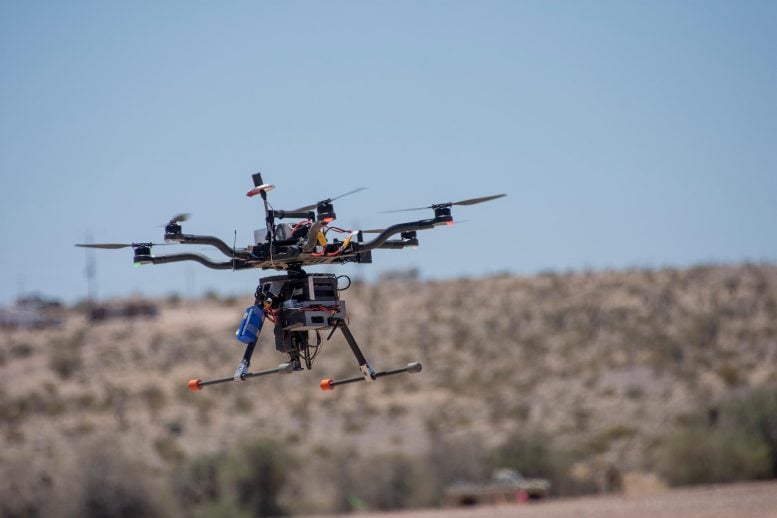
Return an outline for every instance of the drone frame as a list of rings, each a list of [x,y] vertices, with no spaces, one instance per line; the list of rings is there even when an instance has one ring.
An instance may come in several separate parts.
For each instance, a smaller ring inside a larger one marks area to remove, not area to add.
[[[318,203],[316,211],[306,210],[285,211],[271,209],[267,201],[267,192],[275,187],[270,184],[264,184],[260,172],[252,176],[256,188],[248,191],[247,196],[261,195],[264,200],[268,238],[266,242],[243,249],[233,248],[217,237],[200,235],[184,234],[178,221],[172,220],[165,228],[164,242],[186,245],[203,245],[212,246],[227,257],[228,261],[217,262],[201,254],[193,253],[181,253],[158,256],[151,256],[151,244],[145,243],[134,247],[135,253],[134,260],[135,264],[161,264],[184,261],[195,261],[211,269],[224,270],[262,269],[297,270],[305,266],[350,262],[371,263],[371,251],[375,249],[399,249],[418,246],[417,231],[431,229],[437,226],[454,224],[449,204],[434,205],[434,218],[392,225],[382,231],[372,240],[364,242],[363,232],[357,230],[355,242],[351,240],[348,248],[338,252],[341,242],[336,241],[327,245],[321,253],[315,251],[318,231],[336,219],[331,199]],[[308,234],[308,241],[303,245],[274,240],[276,221],[289,218],[303,219],[312,222]],[[389,239],[397,234],[401,234],[401,239]]]
[[[134,248],[134,264],[163,264],[193,260],[209,268],[219,270],[270,269],[287,272],[287,276],[262,278],[256,291],[254,307],[261,315],[256,334],[244,339],[239,335],[249,315],[248,310],[238,331],[239,339],[246,343],[245,354],[233,376],[208,380],[192,379],[187,386],[196,392],[206,386],[274,374],[285,374],[311,367],[320,344],[308,344],[308,331],[314,330],[320,339],[319,331],[331,329],[327,340],[340,329],[358,364],[362,375],[339,380],[325,379],[320,382],[321,390],[331,390],[338,385],[367,381],[402,373],[416,373],[422,371],[421,363],[414,362],[397,369],[376,372],[366,360],[347,324],[344,301],[340,301],[336,277],[331,274],[307,274],[302,267],[327,264],[372,263],[372,249],[399,249],[418,246],[417,232],[453,223],[451,205],[468,205],[498,198],[505,194],[454,202],[436,204],[415,210],[432,209],[435,217],[397,224],[375,231],[378,235],[369,241],[364,241],[364,231],[349,231],[328,225],[337,218],[332,203],[337,198],[363,190],[363,187],[294,211],[275,210],[269,204],[266,193],[275,187],[264,182],[260,172],[251,176],[255,187],[247,192],[248,197],[260,195],[263,200],[267,233],[265,240],[243,249],[232,247],[215,236],[183,234],[181,224],[189,214],[177,214],[165,225],[164,244],[199,245],[211,246],[227,257],[227,261],[217,261],[198,253],[177,253],[155,256],[151,254],[152,243],[76,245],[101,248]],[[275,368],[253,372],[247,371],[266,316],[275,324],[276,350],[289,354],[289,361]],[[287,317],[297,312],[316,312],[319,324],[297,327],[299,323],[290,326]],[[319,305],[313,286],[315,278],[329,284],[327,307]],[[276,226],[276,221],[291,218],[302,219],[288,234]],[[332,229],[349,234],[343,242],[336,239],[331,242],[326,241],[325,232]],[[268,283],[280,283],[279,294],[269,293],[266,287]],[[304,291],[310,300],[304,300],[296,295]],[[303,281],[306,290],[294,290]],[[400,239],[391,239],[398,234]],[[286,307],[291,302],[293,309]]]

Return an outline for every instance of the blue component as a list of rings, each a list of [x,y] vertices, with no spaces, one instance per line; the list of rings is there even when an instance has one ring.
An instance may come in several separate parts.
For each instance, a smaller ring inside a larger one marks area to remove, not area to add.
[[[245,312],[239,328],[236,333],[237,340],[246,344],[249,344],[256,341],[263,325],[264,315],[263,309],[258,304],[247,308]]]

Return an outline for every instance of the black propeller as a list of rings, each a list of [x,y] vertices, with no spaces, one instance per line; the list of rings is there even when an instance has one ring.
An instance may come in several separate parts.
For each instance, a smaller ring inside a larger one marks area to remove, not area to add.
[[[169,222],[163,225],[158,225],[157,228],[173,226],[186,221],[191,217],[191,213],[181,213],[172,217]]]
[[[191,217],[191,213],[182,213],[175,215],[168,223],[168,225],[174,224],[186,221]]]
[[[378,234],[383,233],[386,229],[384,228],[382,229],[375,229],[361,230],[360,232],[364,233],[373,234]],[[450,222],[449,225],[456,225],[468,222],[470,220],[456,220]]]
[[[461,206],[472,205],[497,199],[508,195],[503,193],[501,194],[468,199],[455,202],[450,202],[430,205],[430,206],[414,208],[383,211],[379,211],[382,213],[391,213],[431,209],[444,208],[454,206]]]
[[[332,198],[329,198],[307,206],[302,207],[289,212],[302,212],[311,210],[317,208],[321,204],[327,204],[333,201],[344,197],[367,189],[366,187],[361,187],[345,193]]]
[[[104,243],[94,244],[91,243],[87,244],[77,244],[74,246],[87,248],[106,249],[118,249],[130,247],[144,247],[159,246],[175,244],[177,243],[132,243],[128,244],[124,243]]]

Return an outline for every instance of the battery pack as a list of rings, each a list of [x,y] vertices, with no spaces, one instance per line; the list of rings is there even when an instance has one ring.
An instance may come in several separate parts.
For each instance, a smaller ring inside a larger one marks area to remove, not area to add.
[[[263,325],[264,315],[263,309],[257,305],[253,305],[246,309],[242,320],[240,326],[236,332],[236,339],[242,343],[249,344],[256,341]]]

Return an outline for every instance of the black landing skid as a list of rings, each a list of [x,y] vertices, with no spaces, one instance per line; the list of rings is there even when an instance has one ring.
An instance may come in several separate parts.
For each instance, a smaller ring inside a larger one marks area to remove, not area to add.
[[[413,374],[422,371],[422,365],[417,362],[409,363],[406,367],[382,371],[375,371],[364,356],[344,319],[333,319],[329,322],[333,329],[327,338],[328,341],[336,330],[340,328],[358,364],[362,375],[338,380],[325,379],[320,382],[320,389],[326,391],[333,390],[336,386],[364,381],[371,382],[383,377],[404,373]],[[191,391],[200,391],[206,386],[230,382],[237,382],[244,381],[250,378],[265,376],[273,374],[289,374],[295,371],[302,370],[301,355],[306,359],[306,366],[309,370],[311,366],[307,350],[289,352],[290,361],[279,365],[275,368],[253,372],[247,372],[256,345],[256,341],[247,345],[243,358],[233,376],[207,380],[193,379],[189,381],[188,386]]]

